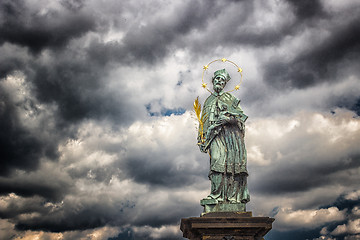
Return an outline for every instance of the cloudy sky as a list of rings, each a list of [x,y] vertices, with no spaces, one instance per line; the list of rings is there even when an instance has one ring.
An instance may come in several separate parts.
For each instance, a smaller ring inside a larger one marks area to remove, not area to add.
[[[246,135],[251,202],[246,207],[255,216],[270,216],[276,219],[266,240],[342,240],[360,239],[360,3],[356,0],[293,0],[217,1],[195,0],[176,1],[164,0],[151,1],[83,0],[1,0],[0,8],[0,239],[104,239],[117,240],[146,239],[183,239],[178,226],[181,218],[200,215],[202,209],[198,201],[209,194],[210,183],[207,177],[209,159],[196,146],[196,122],[191,105],[197,96],[204,102],[209,93],[201,87],[202,67],[215,59],[226,58],[238,64],[243,70],[243,79],[240,90],[234,92],[248,117]],[[231,63],[212,64],[205,76],[205,82],[217,68],[227,68],[232,76],[228,91],[239,82],[240,77]]]

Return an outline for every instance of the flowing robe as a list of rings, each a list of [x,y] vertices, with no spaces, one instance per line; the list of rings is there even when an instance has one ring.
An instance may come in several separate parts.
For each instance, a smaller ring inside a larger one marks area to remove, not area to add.
[[[203,108],[203,112],[207,117],[204,123],[203,133],[205,138],[205,143],[202,144],[202,151],[210,153],[210,165],[209,178],[211,181],[211,192],[208,198],[215,199],[220,202],[240,203],[246,203],[251,199],[247,187],[247,156],[244,142],[245,124],[247,117],[243,112],[239,104],[241,101],[229,93],[220,92],[219,94],[215,92],[206,99]],[[229,118],[226,122],[220,122],[219,119],[222,114]],[[201,135],[198,140],[201,141]]]

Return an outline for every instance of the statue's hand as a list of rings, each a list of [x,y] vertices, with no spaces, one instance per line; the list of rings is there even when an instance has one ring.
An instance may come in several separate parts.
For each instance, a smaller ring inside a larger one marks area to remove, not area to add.
[[[199,148],[201,152],[206,153],[207,153],[207,150],[205,148],[205,144],[203,143],[198,143]]]
[[[227,116],[224,114],[220,114],[218,120],[217,119],[216,124],[220,125],[228,123],[231,119],[231,117]]]
[[[216,125],[214,124],[210,126],[209,126],[205,135],[205,139],[209,139],[211,135],[216,127]]]

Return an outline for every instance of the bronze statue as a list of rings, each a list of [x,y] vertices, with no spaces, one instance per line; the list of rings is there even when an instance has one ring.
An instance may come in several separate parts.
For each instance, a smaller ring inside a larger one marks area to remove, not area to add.
[[[201,200],[200,203],[204,208],[204,212],[198,217],[182,218],[180,228],[184,237],[192,240],[199,239],[247,239],[258,240],[263,239],[267,232],[271,230],[274,218],[264,217],[253,217],[251,212],[246,212],[246,203],[250,201],[249,192],[247,186],[247,156],[244,142],[245,124],[247,117],[239,105],[240,101],[229,92],[224,92],[224,88],[230,79],[230,75],[224,68],[214,72],[212,79],[214,92],[207,98],[202,109],[197,97],[194,103],[194,108],[196,116],[199,122],[198,143],[201,151],[209,154],[210,158],[210,165],[209,178],[211,181],[211,190],[209,196]],[[233,62],[224,58],[215,60],[211,62],[203,67],[202,87],[211,92],[204,81],[204,76],[206,71],[211,63],[220,61],[233,64],[237,69],[241,76],[239,84],[235,86],[234,90],[239,90],[242,77],[242,69]]]
[[[209,178],[211,182],[211,190],[209,196],[200,201],[205,208],[205,212],[220,211],[245,211],[245,204],[251,200],[247,186],[247,157],[244,140],[245,130],[245,122],[247,118],[240,106],[240,100],[228,92],[224,92],[224,87],[230,79],[230,74],[224,69],[221,70],[215,71],[212,80],[214,92],[207,98],[204,104],[201,118],[198,117],[200,123],[198,139],[198,144],[201,151],[210,155],[210,165]]]

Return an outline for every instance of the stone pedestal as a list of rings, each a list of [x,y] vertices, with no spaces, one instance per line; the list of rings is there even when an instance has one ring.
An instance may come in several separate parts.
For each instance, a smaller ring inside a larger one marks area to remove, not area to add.
[[[252,217],[252,212],[212,212],[201,215],[201,217],[194,217],[181,219],[181,224],[180,228],[183,233],[183,237],[193,240],[262,240],[266,233],[270,231],[272,227],[272,223],[275,219],[267,217]]]

